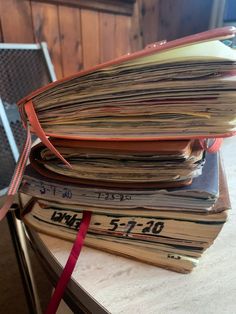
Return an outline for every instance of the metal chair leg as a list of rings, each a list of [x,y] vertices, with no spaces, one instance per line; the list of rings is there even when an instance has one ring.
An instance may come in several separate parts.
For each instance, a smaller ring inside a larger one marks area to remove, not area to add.
[[[27,246],[26,241],[26,237],[22,222],[16,217],[16,210],[12,211],[9,211],[7,215],[7,219],[12,240],[18,264],[19,270],[21,277],[28,306],[29,313],[36,314],[40,314],[42,313],[37,291],[34,279]],[[18,205],[16,205],[16,206],[18,210]]]

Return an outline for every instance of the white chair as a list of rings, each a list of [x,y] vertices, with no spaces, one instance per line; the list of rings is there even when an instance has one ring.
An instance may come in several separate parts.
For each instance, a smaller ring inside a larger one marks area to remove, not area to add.
[[[25,135],[25,131],[22,126],[16,104],[20,99],[36,89],[52,81],[56,80],[54,69],[49,55],[46,43],[34,44],[0,44],[0,166],[0,197],[5,196],[17,161],[24,142]],[[41,313],[40,305],[38,299],[31,268],[26,243],[26,237],[23,224],[17,217],[17,203],[7,215],[7,219],[14,247],[28,306],[30,313]]]

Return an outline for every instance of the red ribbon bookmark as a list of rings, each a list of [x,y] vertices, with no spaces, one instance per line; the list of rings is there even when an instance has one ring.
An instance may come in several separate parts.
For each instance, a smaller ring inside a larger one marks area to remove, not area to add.
[[[45,314],[55,314],[57,310],[64,293],[65,290],[70,279],[81,251],[84,241],[90,222],[92,213],[88,211],[84,211],[77,236],[70,253],[69,257],[55,289],[52,297],[50,301],[46,310]]]

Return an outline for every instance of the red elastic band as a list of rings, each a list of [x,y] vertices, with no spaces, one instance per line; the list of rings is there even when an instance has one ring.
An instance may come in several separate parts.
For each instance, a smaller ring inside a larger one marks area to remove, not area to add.
[[[48,139],[43,129],[40,124],[33,105],[32,101],[30,101],[25,104],[24,108],[31,126],[36,134],[41,140],[48,149],[53,153],[64,163],[69,167],[71,168],[71,166],[64,158],[59,152],[52,144]]]
[[[0,210],[0,220],[2,220],[5,216],[10,208],[14,200],[14,195],[18,192],[19,186],[20,186],[24,171],[28,158],[31,148],[31,136],[29,127],[27,125],[27,135],[23,150],[15,168],[15,170],[11,181],[8,190],[6,199],[4,203],[4,204]]]
[[[62,298],[67,285],[70,279],[81,251],[83,244],[90,222],[92,213],[87,211],[84,211],[77,236],[70,253],[69,257],[62,273],[60,277],[52,297],[46,310],[45,314],[52,314],[56,313],[57,310],[60,302]]]
[[[223,138],[215,138],[213,139],[201,139],[200,142],[202,148],[209,153],[216,153],[220,148],[223,142]],[[209,147],[208,145],[208,142],[209,140],[213,140],[213,145],[212,143]]]

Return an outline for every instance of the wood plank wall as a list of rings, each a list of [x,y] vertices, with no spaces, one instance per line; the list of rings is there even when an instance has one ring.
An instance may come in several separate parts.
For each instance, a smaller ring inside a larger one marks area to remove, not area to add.
[[[142,29],[143,41],[143,45],[145,46],[150,43],[166,39],[167,41],[204,31],[209,29],[210,22],[214,0],[139,0],[140,20],[140,28]]]
[[[87,68],[94,65],[114,58],[127,53],[131,52],[131,17],[129,16],[102,12],[74,7],[65,5],[53,4],[27,0],[0,0],[0,39],[2,42],[15,43],[28,43],[46,41],[48,45],[49,50],[56,72],[57,78],[72,74],[83,68]],[[141,48],[141,42],[136,40],[132,45],[132,51],[137,50]]]
[[[33,0],[0,0],[0,41],[11,43],[28,43],[46,41],[55,69],[58,78],[72,74],[79,70],[143,48],[150,43],[164,39],[170,40],[176,38],[208,29],[213,0],[136,0],[132,16],[110,13],[58,4],[56,0],[51,3]]]

